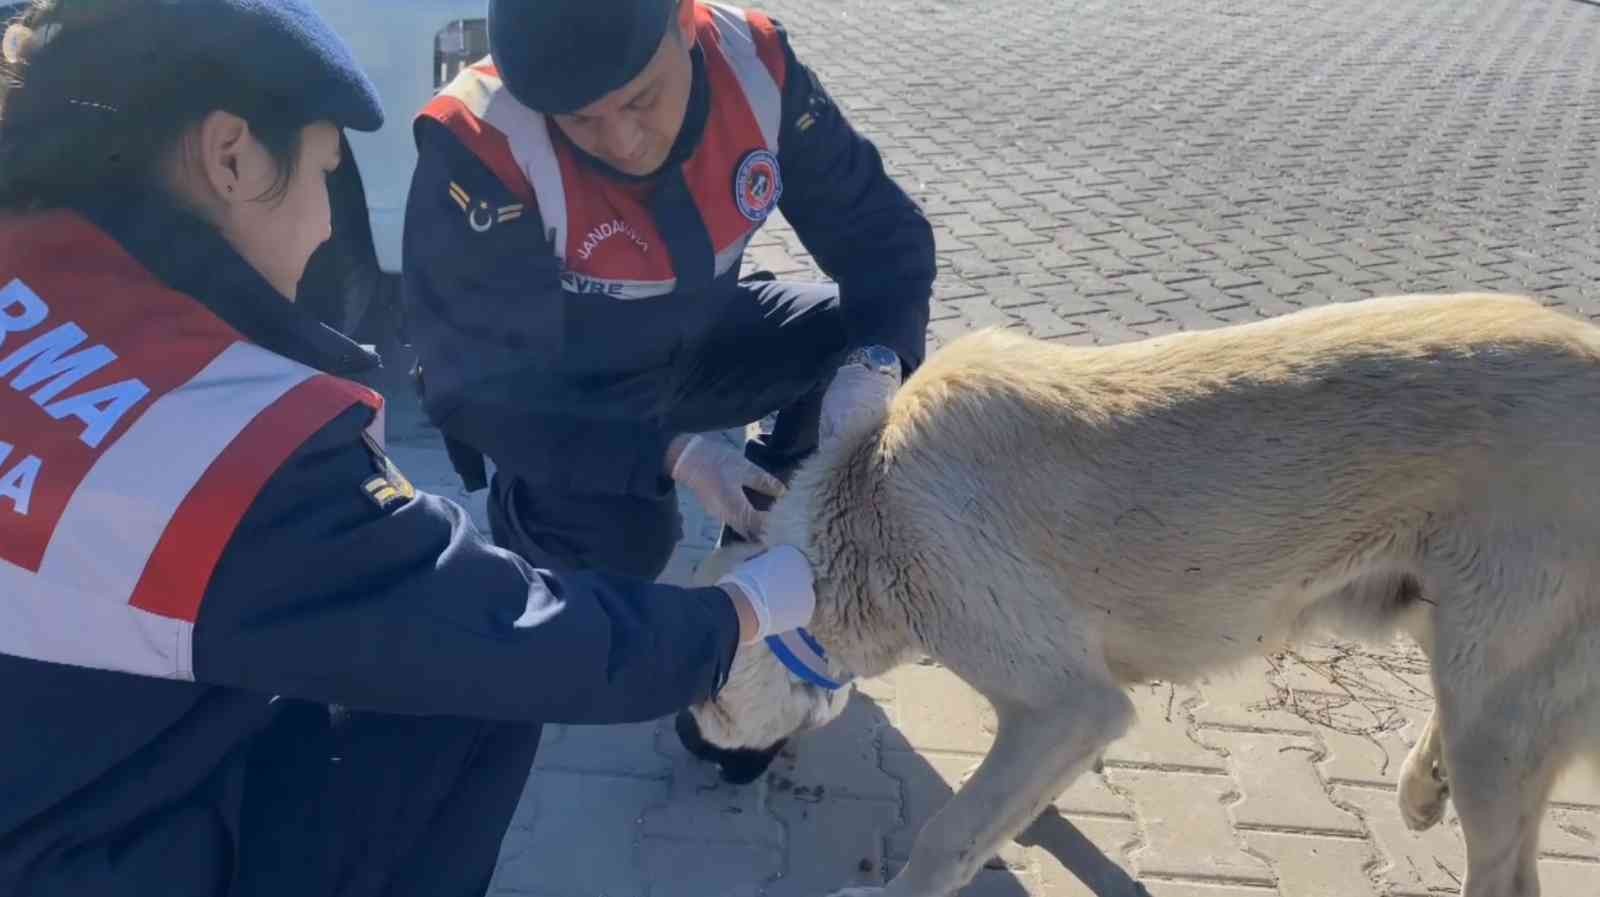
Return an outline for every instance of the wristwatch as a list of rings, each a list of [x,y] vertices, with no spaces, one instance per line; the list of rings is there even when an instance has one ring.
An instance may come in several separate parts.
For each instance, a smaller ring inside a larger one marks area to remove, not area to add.
[[[901,373],[901,364],[899,356],[894,351],[883,345],[869,345],[852,350],[844,359],[843,366],[860,365],[880,374],[899,377]]]

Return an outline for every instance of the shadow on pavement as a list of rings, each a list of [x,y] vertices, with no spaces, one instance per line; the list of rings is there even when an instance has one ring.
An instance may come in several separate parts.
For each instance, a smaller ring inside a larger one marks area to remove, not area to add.
[[[1049,807],[1030,827],[1017,837],[1016,842],[1024,846],[1036,846],[1052,855],[1097,897],[1150,897],[1147,889],[1107,856],[1054,807]]]
[[[816,791],[825,789],[829,798],[869,799],[879,773],[898,780],[902,816],[894,830],[884,832],[885,862],[881,880],[886,881],[904,865],[916,835],[932,815],[942,809],[954,792],[951,784],[960,774],[958,767],[976,762],[976,758],[929,757],[909,749],[909,741],[898,733],[885,708],[868,696],[857,692],[852,698],[852,707],[830,726],[797,739],[788,755],[768,775],[781,791],[796,785]],[[1052,806],[1015,840],[1021,848],[1035,847],[1049,854],[1097,897],[1149,897],[1149,892]],[[961,893],[959,897],[1030,897],[1029,885],[1020,873],[992,860]],[[840,869],[835,880],[822,881],[824,895],[841,888],[877,883]],[[792,867],[814,861],[792,852],[788,859]],[[1015,859],[1019,851],[1001,848],[1001,859]]]

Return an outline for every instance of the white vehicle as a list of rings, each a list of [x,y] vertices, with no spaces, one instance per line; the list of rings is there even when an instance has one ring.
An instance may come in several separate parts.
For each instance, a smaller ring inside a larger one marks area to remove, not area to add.
[[[487,0],[311,0],[317,10],[349,45],[380,93],[386,119],[384,127],[376,133],[348,133],[345,163],[330,177],[335,235],[314,257],[301,287],[301,300],[324,321],[363,342],[394,348],[405,339],[399,292],[402,230],[406,200],[416,156],[411,127],[416,114],[462,67],[487,55]]]

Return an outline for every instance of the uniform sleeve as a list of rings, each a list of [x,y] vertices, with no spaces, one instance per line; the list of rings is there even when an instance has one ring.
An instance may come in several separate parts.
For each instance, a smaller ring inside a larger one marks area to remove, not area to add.
[[[711,696],[724,681],[736,647],[739,621],[731,603],[720,589],[685,589],[593,573],[553,576],[488,543],[460,507],[433,495],[392,498],[385,508],[363,487],[384,466],[358,434],[360,409],[338,418],[309,442],[270,480],[242,521],[213,575],[194,630],[194,668],[197,681],[382,712],[579,724],[610,724],[658,718]]]
[[[779,154],[784,183],[780,209],[825,273],[838,284],[850,345],[884,344],[895,350],[912,369],[924,358],[932,288],[936,272],[935,244],[931,226],[916,203],[886,174],[878,149],[853,128],[811,69],[799,61],[780,25],[778,31],[787,66]]]
[[[409,328],[421,364],[425,406],[431,419],[448,436],[492,458],[498,467],[535,486],[558,482],[579,483],[586,492],[654,496],[664,495],[663,458],[672,435],[651,423],[651,410],[627,392],[627,384],[607,385],[585,375],[584,341],[566,337],[560,267],[536,207],[527,203],[518,217],[474,230],[461,203],[485,202],[495,210],[519,200],[444,127],[424,119],[417,126],[418,159],[408,199],[403,240],[403,285]]]

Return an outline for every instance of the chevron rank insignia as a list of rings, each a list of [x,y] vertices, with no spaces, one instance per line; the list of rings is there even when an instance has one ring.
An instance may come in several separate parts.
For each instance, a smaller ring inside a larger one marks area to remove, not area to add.
[[[371,437],[363,435],[378,472],[362,482],[362,490],[380,510],[387,511],[406,503],[415,497],[416,491],[412,484]]]
[[[475,200],[457,183],[452,181],[449,186],[450,196],[465,214],[469,225],[476,232],[481,233],[486,232],[497,224],[514,220],[522,216],[525,207],[520,202],[496,207],[483,200]]]

